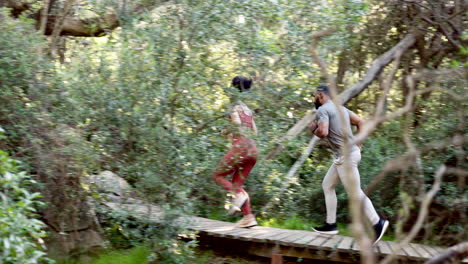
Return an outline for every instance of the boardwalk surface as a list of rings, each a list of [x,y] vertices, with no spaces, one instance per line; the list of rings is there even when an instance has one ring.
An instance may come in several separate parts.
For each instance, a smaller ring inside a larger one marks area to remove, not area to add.
[[[191,230],[198,231],[199,236],[217,243],[234,243],[243,244],[241,248],[247,248],[248,253],[269,257],[273,254],[281,254],[286,256],[326,260],[348,263],[358,263],[360,254],[359,247],[354,238],[337,235],[325,235],[314,232],[301,230],[291,230],[258,226],[250,228],[236,228],[233,223],[192,216],[179,217],[176,222]],[[422,263],[442,252],[444,248],[411,243],[403,247],[399,246],[397,242],[381,241],[373,248],[377,257],[383,258],[389,255],[394,255],[395,259],[392,263]],[[163,212],[157,206],[140,204],[127,204],[111,202],[105,202],[107,206],[115,210],[125,211],[138,218],[144,218],[155,221],[162,219]],[[468,263],[468,259],[464,259],[463,263]]]

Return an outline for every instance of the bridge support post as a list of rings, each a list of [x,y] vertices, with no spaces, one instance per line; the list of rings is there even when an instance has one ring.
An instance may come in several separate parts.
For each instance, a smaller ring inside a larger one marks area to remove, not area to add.
[[[272,254],[271,260],[271,264],[283,264],[283,258],[282,254],[274,254],[276,253]]]

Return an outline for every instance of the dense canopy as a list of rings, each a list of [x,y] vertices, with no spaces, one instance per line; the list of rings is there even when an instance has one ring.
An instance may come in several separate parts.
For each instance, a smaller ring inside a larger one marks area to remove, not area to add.
[[[33,225],[24,224],[21,245],[11,250],[30,250],[38,260],[44,258],[43,236],[51,257],[76,256],[109,240],[115,248],[150,240],[159,260],[169,263],[190,263],[192,246],[176,238],[183,230],[164,228],[153,230],[133,226],[116,216],[112,218],[97,208],[99,217],[109,217],[100,228],[86,197],[98,196],[86,182],[88,176],[108,169],[123,177],[149,201],[162,205],[174,216],[185,213],[225,220],[233,220],[223,215],[224,193],[212,180],[213,168],[225,152],[227,142],[220,132],[229,124],[226,115],[230,104],[228,94],[231,79],[238,74],[253,78],[252,94],[246,101],[254,111],[259,133],[256,139],[261,156],[245,187],[250,191],[254,212],[265,222],[297,218],[320,223],[325,213],[321,183],[331,161],[330,149],[326,144],[313,142],[307,127],[314,116],[313,91],[316,86],[326,84],[335,89],[342,103],[366,120],[366,130],[356,138],[364,143],[360,166],[361,184],[383,216],[392,222],[391,237],[398,241],[408,236],[436,179],[436,172],[442,169],[440,189],[428,204],[428,212],[412,239],[424,243],[451,246],[466,240],[466,129],[467,39],[466,0],[408,0],[267,0],[220,1],[216,0],[133,1],[119,0],[0,0],[0,177],[2,211],[11,210],[28,219],[36,219]],[[344,191],[339,191],[339,223],[350,223],[354,217],[346,207],[348,199]],[[89,244],[79,242],[80,236],[66,235],[80,231],[95,239]],[[20,263],[13,253],[0,259],[4,263]],[[9,235],[1,228],[0,246],[6,247]],[[20,189],[40,197],[9,192]],[[169,254],[175,247],[187,254]],[[0,226],[9,216],[0,213]],[[7,176],[25,177],[26,184],[17,178]]]

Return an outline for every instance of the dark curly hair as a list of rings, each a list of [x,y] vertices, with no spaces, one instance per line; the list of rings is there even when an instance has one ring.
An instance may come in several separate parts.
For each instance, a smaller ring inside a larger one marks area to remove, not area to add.
[[[238,89],[239,89],[240,92],[248,91],[251,87],[253,80],[243,76],[237,76],[232,79],[232,86]]]

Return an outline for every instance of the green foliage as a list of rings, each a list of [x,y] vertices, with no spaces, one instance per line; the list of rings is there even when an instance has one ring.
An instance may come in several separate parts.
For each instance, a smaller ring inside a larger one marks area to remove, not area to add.
[[[174,225],[174,221],[181,213],[177,214],[175,210],[168,210],[162,219],[157,222],[152,221],[149,219],[137,219],[130,215],[124,212],[116,212],[104,207],[98,207],[98,215],[112,248],[123,249],[138,247],[143,244],[147,245],[149,252],[147,256],[148,261],[154,261],[158,263],[190,263],[195,260],[194,249],[197,246],[194,233]]]
[[[308,0],[278,1],[183,1],[167,4],[139,15],[121,14],[122,27],[103,38],[67,38],[66,64],[53,66],[40,51],[46,42],[36,32],[30,20],[5,18],[0,25],[0,122],[8,132],[8,137],[1,146],[19,155],[28,169],[54,175],[62,165],[67,164],[67,175],[77,176],[105,169],[114,171],[124,177],[150,201],[162,205],[168,214],[167,224],[181,214],[192,214],[230,221],[237,219],[223,215],[224,193],[212,180],[212,171],[229,146],[219,132],[228,125],[226,114],[233,91],[228,87],[231,78],[239,74],[254,77],[254,89],[244,100],[256,113],[255,118],[260,134],[255,138],[261,157],[246,183],[255,213],[263,218],[262,225],[307,229],[314,223],[322,223],[325,213],[321,182],[331,162],[331,151],[323,144],[317,147],[292,180],[285,175],[300,155],[311,135],[306,133],[291,141],[275,161],[262,159],[277,142],[313,105],[310,93],[322,80],[319,70],[309,57],[310,33],[335,26],[336,32],[320,41],[320,55],[327,61],[331,75],[341,69],[344,58],[345,87],[359,81],[370,62],[397,42],[409,27],[400,15],[401,9],[390,9],[380,1],[339,0],[335,1]],[[417,148],[463,133],[464,102],[451,99],[443,90],[462,97],[467,83],[448,79],[435,81],[442,89],[418,97],[414,113],[382,124],[365,143],[360,169],[363,187],[370,183],[386,162],[409,151],[403,139],[406,135]],[[450,146],[440,151],[428,151],[420,154],[421,167],[413,166],[402,171],[392,171],[370,196],[379,213],[395,222],[402,207],[408,206],[402,215],[411,219],[415,212],[405,197],[416,197],[410,201],[415,208],[419,198],[416,190],[430,188],[436,168],[443,163],[463,168],[464,147]],[[147,241],[158,262],[182,263],[192,259],[193,242],[185,243],[176,236],[191,234],[177,228],[138,222],[126,216],[112,214],[103,217],[105,231],[115,248],[130,248]],[[463,240],[458,234],[463,227],[460,223],[462,216],[458,197],[465,194],[467,188],[457,186],[457,175],[448,175],[434,203],[454,217],[428,225],[426,239],[448,238],[444,243]],[[404,58],[386,102],[386,113],[398,110],[407,100],[402,76],[419,67],[419,59]],[[349,108],[366,118],[373,116],[382,91],[378,84],[373,84],[348,104]],[[90,10],[100,14],[117,6],[115,1],[87,1],[77,12],[86,17]],[[341,186],[337,191],[339,204],[338,219],[340,223],[349,223],[348,198]],[[459,57],[441,59],[441,67],[464,67]],[[266,212],[264,206],[273,201],[274,205]],[[397,227],[406,230],[404,222]],[[459,55],[467,52],[463,47]]]
[[[316,223],[310,221],[306,221],[303,218],[299,217],[295,214],[292,215],[283,220],[275,218],[263,219],[259,219],[259,222],[261,226],[273,227],[280,228],[298,230],[311,230],[312,226],[316,226]]]
[[[42,204],[38,201],[39,193],[34,193],[30,192],[30,187],[36,183],[23,171],[19,171],[18,162],[9,158],[5,152],[0,151],[0,190],[0,229],[0,263],[9,264],[29,264],[40,263],[48,260],[45,256],[45,252],[44,243],[42,239],[46,234],[43,230],[44,224],[38,220],[35,207]]]
[[[148,263],[148,259],[150,255],[150,251],[149,247],[140,245],[129,249],[113,250],[102,254],[91,261],[80,261],[72,260],[57,262],[60,264],[113,264],[117,263],[122,264],[141,264]]]
[[[147,263],[148,257],[150,254],[150,249],[146,247],[141,246],[139,247],[133,248],[129,250],[124,251],[124,250],[121,251],[111,252],[105,255],[101,256],[96,260],[91,263],[93,264],[111,264],[115,263],[128,264],[134,264]]]

